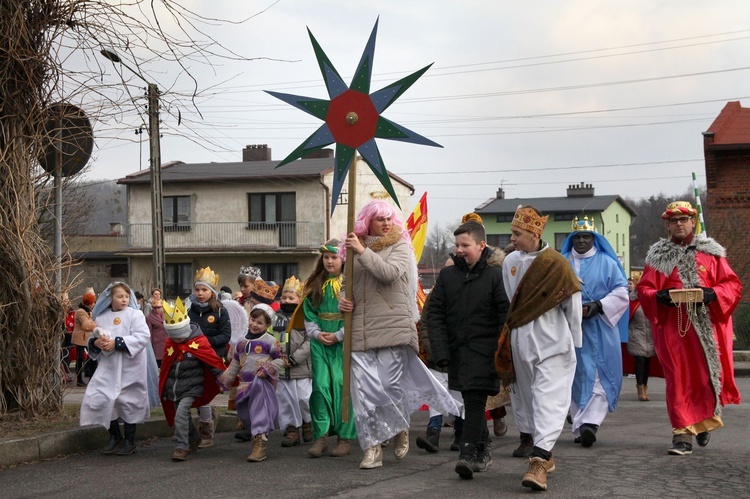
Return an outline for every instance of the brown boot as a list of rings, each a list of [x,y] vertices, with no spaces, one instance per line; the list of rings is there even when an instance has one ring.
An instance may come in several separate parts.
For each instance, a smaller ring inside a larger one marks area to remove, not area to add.
[[[334,447],[330,453],[330,456],[335,457],[341,457],[349,455],[351,452],[351,445],[349,439],[343,439],[339,437],[337,441],[337,445]]]
[[[286,428],[285,432],[284,437],[281,442],[281,447],[291,447],[295,446],[300,445],[300,436],[297,427],[291,425]]]
[[[647,394],[647,385],[637,385],[638,400],[641,401],[649,401],[650,399]]]
[[[252,451],[250,455],[246,458],[248,462],[261,462],[266,460],[267,456],[266,452],[267,438],[265,434],[259,434],[253,437]]]
[[[545,460],[539,457],[533,457],[529,459],[529,470],[524,475],[522,479],[522,486],[540,491],[547,490],[547,466],[545,466]]]
[[[308,456],[315,458],[321,457],[327,450],[327,440],[328,434],[325,434],[320,438],[316,440],[308,451]]]
[[[171,460],[175,462],[182,462],[187,460],[188,456],[188,450],[180,449],[176,449],[173,453],[171,457]]]
[[[310,422],[306,423],[303,422],[302,429],[302,438],[305,443],[307,443],[313,440],[313,434],[312,425]]]
[[[201,440],[197,448],[205,448],[212,447],[214,444],[213,438],[214,432],[214,427],[213,422],[209,422],[199,421],[199,432]]]

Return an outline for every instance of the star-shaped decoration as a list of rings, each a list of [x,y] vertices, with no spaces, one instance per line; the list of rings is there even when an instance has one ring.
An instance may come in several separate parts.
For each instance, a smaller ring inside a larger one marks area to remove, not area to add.
[[[192,349],[199,349],[200,345],[194,340],[192,343],[188,344],[188,347]]]
[[[438,147],[442,146],[420,135],[381,116],[382,112],[407,90],[432,64],[371,94],[370,89],[375,43],[378,21],[376,22],[350,86],[347,86],[310,31],[308,31],[330,100],[326,100],[268,91],[266,92],[324,121],[320,127],[298,147],[278,164],[277,168],[336,142],[334,178],[332,192],[331,215],[335,207],[351,162],[357,150],[389,194],[400,208],[398,200],[376,142],[375,137]]]
[[[174,348],[170,346],[171,347],[168,347],[166,351],[168,356],[171,357],[174,353]]]

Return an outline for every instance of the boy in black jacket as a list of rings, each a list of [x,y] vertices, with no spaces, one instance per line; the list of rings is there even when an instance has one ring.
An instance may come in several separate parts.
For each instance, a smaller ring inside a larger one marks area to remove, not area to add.
[[[188,452],[197,449],[200,442],[200,436],[191,419],[191,407],[200,407],[211,401],[221,390],[215,379],[225,371],[224,363],[214,350],[198,325],[190,322],[182,302],[178,297],[174,306],[163,302],[165,328],[168,338],[165,344],[165,350],[160,373],[159,390],[166,420],[175,430],[176,448],[170,459],[177,462],[186,460]]]
[[[427,324],[434,362],[440,367],[448,367],[449,388],[461,392],[464,400],[465,418],[459,458],[455,470],[463,479],[472,478],[474,472],[485,471],[492,462],[489,447],[490,440],[485,415],[487,396],[497,394],[500,387],[494,364],[494,355],[509,304],[504,290],[501,267],[504,253],[498,249],[494,251],[487,247],[485,229],[478,214],[464,216],[462,223],[454,233],[456,249],[453,259],[454,265],[443,268],[431,293],[427,313]]]

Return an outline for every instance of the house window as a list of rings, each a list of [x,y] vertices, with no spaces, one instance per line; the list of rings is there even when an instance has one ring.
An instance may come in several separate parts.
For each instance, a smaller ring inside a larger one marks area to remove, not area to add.
[[[569,233],[565,232],[567,233],[556,233],[554,234],[555,240],[555,248],[559,253],[562,249],[563,245],[565,241],[569,235]]]
[[[617,222],[619,222],[619,214],[615,214],[616,223]]]
[[[298,263],[269,263],[265,264],[255,264],[261,271],[261,277],[265,282],[273,281],[280,286],[277,295],[279,299],[285,280],[294,275],[299,278],[298,271]]]
[[[577,213],[555,213],[554,216],[554,220],[557,221],[572,221],[577,215]]]
[[[110,265],[110,277],[115,278],[128,278],[128,263],[116,263]]]
[[[499,222],[512,222],[514,217],[514,214],[498,214],[497,217],[496,221]]]
[[[190,196],[165,196],[163,199],[163,209],[164,231],[189,231],[191,227],[190,212]]]
[[[167,263],[165,266],[165,283],[164,296],[172,298],[181,297],[187,297],[192,291],[192,264],[188,263]]]
[[[510,235],[498,234],[487,234],[486,239],[487,237],[487,244],[494,247],[498,248],[503,249],[510,243]]]
[[[292,222],[296,221],[296,195],[293,193],[252,193],[248,194],[249,217],[249,222],[254,223],[261,223],[272,224],[280,222]]]

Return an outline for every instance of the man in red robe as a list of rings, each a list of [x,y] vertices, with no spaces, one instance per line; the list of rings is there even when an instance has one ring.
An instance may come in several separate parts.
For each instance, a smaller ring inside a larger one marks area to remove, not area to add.
[[[686,455],[692,453],[693,436],[702,448],[708,444],[711,431],[722,426],[721,409],[724,404],[740,404],[740,394],[735,383],[732,352],[732,314],[740,300],[742,288],[740,281],[727,262],[725,249],[714,240],[695,232],[697,211],[687,201],[676,201],[668,205],[661,217],[666,220],[669,237],[650,246],[643,275],[637,287],[638,295],[645,314],[651,322],[655,349],[665,374],[667,407],[673,430],[672,446],[668,452],[673,455]],[[669,290],[694,289],[693,298],[687,301]]]

